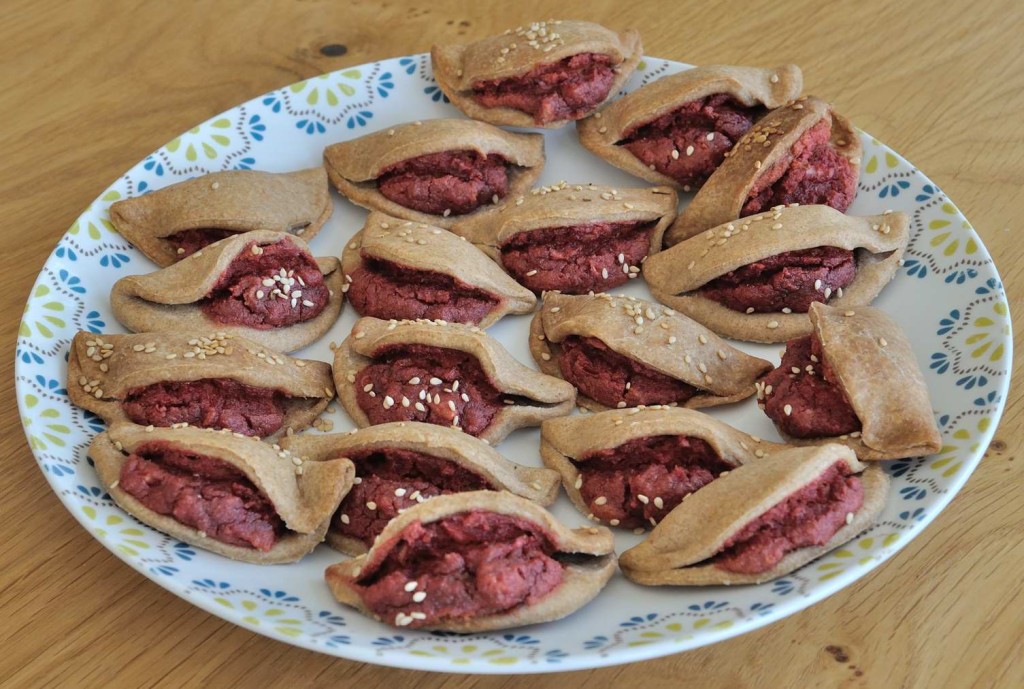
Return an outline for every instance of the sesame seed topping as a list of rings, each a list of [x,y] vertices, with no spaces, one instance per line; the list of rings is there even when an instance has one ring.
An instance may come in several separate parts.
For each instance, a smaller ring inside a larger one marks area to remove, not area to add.
[[[412,600],[417,603],[424,601],[427,596],[426,592],[422,591],[417,591],[412,595]],[[418,619],[425,619],[425,614],[420,612],[412,612],[411,616]]]
[[[653,502],[656,508],[660,509],[664,509],[664,504],[663,500],[660,496],[654,498]]]
[[[783,409],[784,412],[786,416],[790,416],[792,412],[792,407],[790,404],[786,404]]]
[[[370,501],[366,503],[366,508],[371,511],[375,511],[377,508],[376,502]]]
[[[887,340],[883,337],[879,337],[878,340],[878,344],[882,347],[886,347],[888,344]]]
[[[767,327],[767,328],[772,329],[777,329],[779,326],[779,322],[775,320],[773,320],[768,322]]]
[[[686,149],[686,155],[688,156],[692,156],[695,150],[693,145],[688,145]]]

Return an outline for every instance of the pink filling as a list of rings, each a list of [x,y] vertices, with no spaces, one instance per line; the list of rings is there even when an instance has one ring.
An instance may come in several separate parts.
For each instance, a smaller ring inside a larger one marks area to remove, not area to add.
[[[532,523],[522,519],[490,512],[471,511],[450,516],[425,525],[417,521],[406,527],[397,538],[387,544],[387,552],[377,564],[368,566],[355,583],[366,606],[386,622],[416,628],[444,621],[460,621],[502,613],[537,603],[559,586],[563,578],[563,566],[555,558],[551,536]]]
[[[787,553],[801,548],[825,545],[846,523],[847,515],[856,513],[863,504],[863,487],[859,478],[851,474],[846,462],[838,461],[812,483],[794,492],[782,502],[750,522],[725,543],[722,551],[712,559],[718,568],[741,574],[756,574],[768,571],[777,565]]]
[[[284,402],[288,397],[278,390],[249,386],[230,379],[203,379],[189,382],[162,382],[130,390],[121,405],[130,420],[137,424],[164,427],[182,423],[205,428],[226,429],[249,436],[270,436],[281,428],[284,418]]]
[[[818,340],[811,335],[788,341],[780,366],[764,377],[765,391],[762,408],[782,432],[792,437],[801,438],[832,437],[860,431],[861,423],[841,387],[836,383],[833,372],[824,360]]]
[[[377,181],[381,194],[392,201],[407,208],[434,215],[464,215],[504,197],[508,192],[508,162],[500,155],[485,155],[474,151],[466,150],[429,154],[409,159],[393,165],[382,172]]]
[[[519,282],[535,292],[554,290],[574,294],[602,291],[622,284],[630,278],[628,270],[632,265],[639,269],[640,262],[648,255],[653,224],[640,222],[610,223],[595,222],[571,227],[552,227],[516,234],[501,247],[501,261],[506,270]]]
[[[289,239],[260,247],[250,242],[237,257],[231,262],[207,296],[200,302],[203,313],[216,322],[231,325],[239,325],[265,330],[292,325],[310,320],[321,314],[329,299],[329,291],[323,275],[314,259]],[[253,248],[259,249],[261,253],[253,254]]]
[[[203,228],[180,231],[164,238],[170,243],[179,258],[183,258],[190,255],[211,244],[236,234],[237,233],[229,230],[212,228]]]
[[[410,268],[392,262],[363,255],[363,266],[354,272],[348,295],[349,300],[359,314],[384,319],[425,319],[474,324],[479,323],[500,304],[500,300],[495,295],[467,284],[447,274]]]
[[[825,118],[805,132],[793,146],[789,154],[779,161],[757,178],[741,211],[741,217],[752,215],[776,206],[797,203],[802,205],[815,204],[828,205],[844,213],[852,203],[856,194],[857,178],[852,163],[830,145],[831,121]]]
[[[172,517],[177,521],[223,543],[268,552],[287,530],[271,503],[240,470],[222,460],[181,450],[165,442],[152,442],[141,446],[128,456],[120,472],[119,487],[155,513]]]
[[[561,353],[559,364],[563,377],[579,389],[582,394],[608,407],[617,407],[621,403],[628,407],[658,404],[684,403],[699,392],[695,387],[654,370],[630,358],[614,352],[598,338],[570,336],[560,343]]]
[[[557,62],[541,65],[520,76],[499,80],[477,82],[473,87],[475,100],[486,108],[507,107],[532,115],[537,125],[563,120],[576,120],[585,116],[608,96],[615,79],[614,65],[611,56],[591,53],[581,53],[563,59]]]
[[[682,501],[685,496],[699,489],[733,467],[721,459],[711,446],[703,439],[685,436],[666,435],[633,439],[615,447],[589,453],[574,463],[582,478],[580,493],[592,514],[604,522],[617,522],[612,525],[630,528],[656,524]]]

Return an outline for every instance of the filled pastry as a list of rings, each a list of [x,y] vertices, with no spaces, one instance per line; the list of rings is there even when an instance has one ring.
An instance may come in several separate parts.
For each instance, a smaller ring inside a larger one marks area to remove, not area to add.
[[[110,219],[117,231],[159,266],[166,267],[215,242],[238,233],[260,230],[292,233],[308,240],[315,236],[333,211],[325,172],[321,167],[289,173],[272,173],[257,171],[227,171],[210,173],[157,190],[144,195],[115,202],[109,209]]]
[[[815,448],[797,448],[739,467],[683,500],[652,532],[646,540],[622,554],[618,561],[625,576],[635,582],[647,585],[720,585],[761,583],[785,575],[855,537],[875,522],[885,503],[890,479],[879,466],[865,467],[847,447],[831,444]]]
[[[926,387],[911,346],[898,324],[880,310],[867,307],[852,309],[834,308],[816,303],[810,309],[811,334],[788,341],[780,366],[765,376],[758,386],[759,404],[785,438],[794,444],[842,443],[853,449],[860,460],[883,460],[928,455],[941,449],[941,440]]]
[[[856,195],[862,151],[859,135],[848,120],[834,111],[831,105],[813,96],[805,96],[771,111],[750,128],[726,155],[724,160],[666,233],[666,244],[673,245],[718,225],[792,204],[808,205],[823,204],[845,213]]]
[[[667,184],[688,192],[699,188],[724,160],[726,154],[747,130],[768,111],[798,97],[802,88],[802,73],[796,65],[786,65],[771,69],[735,66],[710,65],[697,67],[661,78],[622,97],[577,124],[579,139],[584,147],[622,170],[656,184]]]
[[[137,332],[216,331],[243,337],[284,352],[301,348],[320,338],[337,319],[342,307],[344,281],[336,257],[313,258],[303,240],[282,233],[255,231],[222,240],[168,267],[149,274],[125,277],[115,283],[109,299],[115,316],[127,329]]]
[[[602,527],[568,528],[535,503],[507,492],[477,491],[441,496],[416,505],[391,521],[367,554],[327,567],[325,578],[337,600],[389,625],[466,633],[514,627],[560,619],[582,607],[599,593],[615,571],[612,532]]]
[[[431,51],[433,72],[438,84],[453,105],[472,118],[496,125],[557,127],[586,116],[615,95],[633,72],[643,53],[639,33],[632,29],[617,33],[597,24],[583,21],[562,20],[534,23],[468,44],[434,45]]]
[[[462,119],[434,119],[404,124],[329,146],[324,150],[324,163],[332,184],[355,204],[400,218],[447,228],[459,218],[484,212],[505,203],[508,198],[523,194],[539,177],[545,162],[543,137],[538,134],[513,133],[477,121]]]
[[[687,496],[739,466],[787,449],[784,445],[765,441],[735,429],[707,414],[687,409],[658,406],[640,409],[612,410],[595,414],[570,416],[544,421],[541,432],[541,457],[545,465],[558,471],[568,495],[578,510],[589,518],[609,525],[643,532],[645,527],[657,524]]]
[[[351,433],[324,435],[296,435],[283,440],[281,446],[308,461],[321,461],[344,456],[355,464],[355,484],[345,497],[334,516],[326,538],[329,545],[342,552],[355,555],[365,553],[390,520],[412,507],[436,496],[480,490],[506,491],[543,505],[550,505],[557,496],[559,480],[557,473],[548,469],[522,466],[507,459],[481,440],[454,429],[419,422],[398,422],[369,427]]]
[[[757,342],[780,342],[810,332],[810,322],[805,315],[812,303],[826,303],[843,309],[869,305],[894,276],[909,240],[909,217],[900,212],[866,217],[848,216],[823,204],[782,208],[737,220],[710,229],[651,257],[643,266],[643,274],[654,297],[726,337]]]
[[[542,307],[531,322],[530,351],[543,373],[564,378],[579,390],[579,404],[593,411],[656,404],[699,408],[736,402],[754,394],[756,379],[772,368],[771,362],[748,355],[733,347],[697,322],[660,305],[630,297],[606,295],[574,296],[551,293],[545,295]]]
[[[80,331],[72,340],[68,361],[68,395],[73,404],[99,415],[108,425],[121,420],[159,427],[186,425],[227,430],[245,435],[270,439],[309,427],[335,396],[330,364],[318,361],[294,359],[245,339],[221,333],[148,333],[129,335],[99,335]]]
[[[296,561],[322,542],[335,509],[352,484],[354,465],[344,458],[308,463],[278,447],[235,433],[190,427],[156,428],[118,422],[94,439],[88,450],[103,486],[119,506],[144,523],[179,540],[233,559],[256,564],[272,564]]]
[[[539,425],[543,420],[569,414],[577,397],[573,386],[552,376],[539,373],[518,362],[495,340],[476,327],[432,321],[385,321],[373,318],[361,318],[354,326],[351,334],[335,351],[334,373],[339,399],[354,422],[361,427],[396,421],[418,421],[456,428],[495,444],[516,428]]]
[[[394,218],[378,212],[371,212],[362,230],[351,239],[342,255],[342,268],[348,283],[347,296],[350,304],[360,315],[388,319],[436,319],[488,327],[507,314],[531,313],[537,303],[534,295],[503,272],[492,260],[463,238],[439,228]]]
[[[661,248],[665,231],[676,216],[677,195],[667,187],[619,189],[591,184],[573,185],[563,182],[536,189],[507,204],[497,212],[457,223],[452,231],[467,238],[500,263],[514,279],[534,292],[553,290],[576,294],[603,291],[622,284],[639,274],[641,262]]]

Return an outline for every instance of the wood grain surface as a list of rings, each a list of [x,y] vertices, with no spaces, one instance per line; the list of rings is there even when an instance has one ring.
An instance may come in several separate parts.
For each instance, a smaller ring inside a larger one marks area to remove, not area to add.
[[[573,674],[526,677],[475,677],[399,671],[339,660],[278,643],[226,623],[180,600],[122,564],[79,527],[51,492],[28,449],[20,427],[13,388],[14,338],[30,286],[52,247],[84,208],[116,177],[174,135],[244,100],[323,71],[428,49],[432,42],[469,39],[549,16],[583,18],[641,31],[647,54],[695,63],[801,64],[808,91],[836,102],[839,111],[907,157],[940,185],[968,216],[995,257],[1014,306],[1024,299],[1024,230],[1018,222],[1024,197],[1024,50],[1021,46],[1024,6],[1019,0],[980,2],[823,2],[784,0],[745,7],[688,0],[642,3],[581,1],[488,3],[419,0],[345,3],[338,0],[178,2],[4,0],[0,33],[0,201],[3,210],[1,262],[12,288],[0,295],[3,342],[0,420],[9,431],[0,439],[4,468],[0,482],[0,687],[142,687],[530,687],[534,689],[589,687],[1024,687],[1024,507],[1022,503],[1024,405],[1018,384],[987,455],[962,492],[926,532],[873,574],[806,611],[739,638],[661,660]],[[324,45],[342,45],[340,57],[321,54]],[[1019,339],[1024,312],[1013,306]]]

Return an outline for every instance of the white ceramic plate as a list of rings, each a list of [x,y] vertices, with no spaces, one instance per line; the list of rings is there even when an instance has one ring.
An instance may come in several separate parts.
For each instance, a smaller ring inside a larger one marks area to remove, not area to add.
[[[942,451],[929,458],[886,463],[894,482],[880,522],[852,542],[788,576],[760,586],[680,589],[639,587],[617,576],[594,602],[563,621],[509,631],[467,636],[400,630],[381,625],[335,603],[322,580],[323,568],[343,557],[323,545],[299,564],[265,567],[237,563],[183,544],[143,525],[119,509],[100,486],[85,450],[103,423],[69,404],[65,388],[67,347],[76,331],[123,332],[108,308],[108,289],[121,276],[152,271],[154,266],[113,231],[106,212],[110,204],[209,171],[231,169],[290,170],[319,165],[324,146],[414,119],[460,116],[436,87],[426,55],[387,60],[326,74],[264,95],[230,110],[181,135],[132,168],[100,195],[63,237],[45,265],[27,303],[17,345],[16,388],[26,434],[44,475],[71,513],[109,550],[164,588],[229,621],[268,636],[320,652],[378,664],[441,671],[520,673],[590,668],[665,655],[711,643],[749,631],[807,607],[860,578],[911,540],[945,507],[969,477],[994,433],[1009,386],[1011,331],[1006,298],[993,262],[966,219],[932,182],[887,147],[864,134],[863,169],[853,215],[903,209],[912,216],[912,237],[905,264],[875,304],[896,315],[909,335],[929,387],[944,440]],[[560,181],[608,183],[624,187],[645,185],[593,157],[578,145],[573,127],[545,132],[548,163],[540,183]],[[335,215],[312,243],[315,255],[339,255],[347,239],[360,228],[366,212],[337,197]],[[750,400],[711,413],[739,428],[766,438],[778,438],[770,422]],[[491,330],[521,362],[531,362],[527,347],[528,316],[505,318]],[[499,449],[520,463],[539,465],[537,430],[515,432]],[[329,335],[300,355],[330,361],[329,341],[341,342],[357,317],[348,306]],[[687,65],[652,58],[641,63],[626,90],[683,68]],[[552,511],[573,526],[585,522],[562,495]],[[777,361],[779,346],[742,346],[748,351]],[[626,532],[615,536],[619,553],[640,539]],[[353,427],[340,411],[334,417],[336,432]],[[628,285],[627,294],[648,295],[639,279]]]

